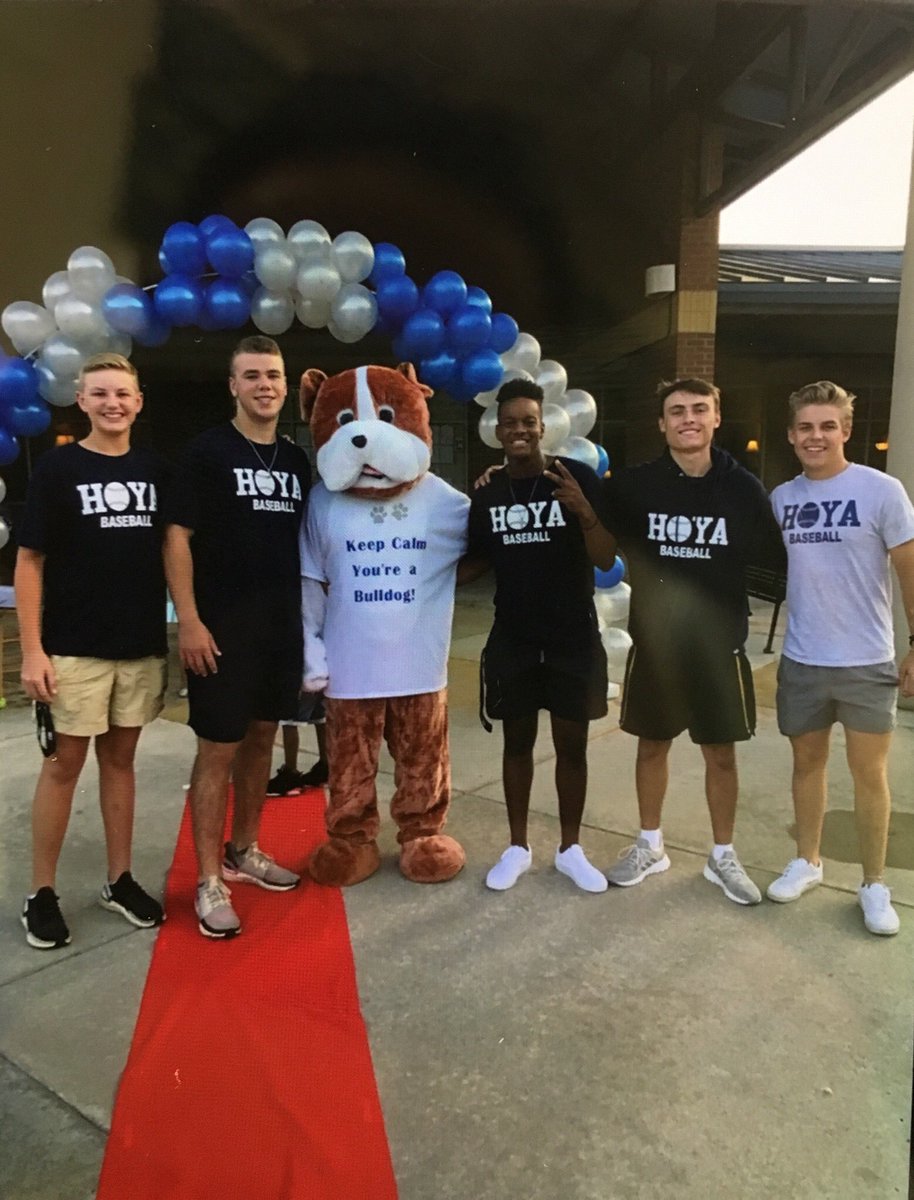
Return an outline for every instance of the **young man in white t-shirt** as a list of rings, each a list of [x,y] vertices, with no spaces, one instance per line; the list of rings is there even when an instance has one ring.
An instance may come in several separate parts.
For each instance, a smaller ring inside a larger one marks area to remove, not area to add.
[[[777,707],[780,731],[791,739],[798,856],[768,888],[769,899],[789,903],[823,880],[819,850],[826,803],[826,776],[831,726],[839,721],[845,728],[848,763],[854,783],[856,821],[863,868],[863,881],[858,894],[867,930],[878,935],[896,934],[900,923],[883,880],[890,810],[887,764],[899,687],[903,696],[914,696],[914,647],[895,668],[889,563],[897,573],[910,631],[914,629],[914,507],[899,481],[876,470],[847,462],[843,449],[851,433],[854,396],[829,380],[807,385],[791,395],[788,434],[804,473],[774,490],[772,500],[788,552],[788,622],[778,679]]]

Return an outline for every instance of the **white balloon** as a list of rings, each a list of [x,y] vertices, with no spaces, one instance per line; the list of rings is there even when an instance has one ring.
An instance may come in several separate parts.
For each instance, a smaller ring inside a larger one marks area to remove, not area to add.
[[[484,444],[492,448],[497,449],[501,449],[501,444],[497,439],[495,435],[495,426],[497,422],[497,410],[494,406],[490,406],[482,414],[479,419],[478,428],[480,438]]]
[[[300,322],[308,328],[317,329],[323,328],[327,325],[330,315],[330,301],[317,301],[299,297],[295,304],[295,312]]]
[[[621,692],[621,688],[620,685],[612,682],[608,682],[607,687],[607,700],[614,700],[618,698]]]
[[[329,256],[330,248],[330,236],[327,230],[318,222],[310,220],[302,220],[293,225],[288,232],[287,239],[288,244],[297,258],[302,260],[314,252],[322,256]]]
[[[540,362],[541,348],[536,338],[526,332],[520,332],[517,337],[512,347],[501,355],[501,360],[506,368],[535,372]]]
[[[571,389],[566,391],[559,401],[569,414],[572,434],[581,437],[585,437],[593,427],[597,416],[597,403],[591,394],[581,389]]]
[[[290,292],[274,291],[261,287],[254,294],[251,300],[251,320],[262,333],[275,336],[285,332],[290,328],[295,316],[295,306]]]
[[[0,503],[2,503],[6,496],[6,490],[7,492],[5,481],[0,477]]]
[[[57,376],[46,366],[40,363],[35,367],[39,378],[38,390],[40,395],[50,404],[57,407],[66,407],[75,403],[78,381],[76,376]]]
[[[69,275],[66,270],[59,270],[48,277],[43,286],[42,295],[44,305],[51,313],[59,301],[72,294],[72,289],[70,284]]]
[[[567,385],[567,372],[561,364],[554,360],[541,360],[535,376],[535,381],[544,391],[544,403],[559,402]]]
[[[369,239],[362,234],[354,231],[345,231],[337,236],[332,243],[332,259],[344,283],[358,283],[367,278],[374,266],[374,249]]]
[[[54,316],[60,331],[82,346],[88,343],[97,344],[101,338],[107,339],[109,329],[102,314],[100,307],[74,294],[61,300],[55,307]]]
[[[121,355],[126,358],[130,357],[133,346],[133,339],[129,334],[121,332],[113,331],[108,335],[106,349],[110,351]]]
[[[27,301],[16,301],[6,306],[0,319],[0,324],[19,354],[26,355],[33,353],[56,329],[55,319],[43,306]]]
[[[630,586],[623,581],[609,589],[596,589],[594,595],[594,602],[599,622],[601,627],[621,623],[627,620],[630,606]]]
[[[9,540],[10,534],[10,530],[8,525],[4,519],[0,516],[0,548],[3,548]]]
[[[104,251],[92,246],[78,247],[70,256],[67,265],[70,286],[75,296],[88,301],[98,301],[116,281],[116,274],[112,260]]]
[[[558,456],[574,459],[587,465],[596,472],[599,461],[599,455],[595,444],[585,437],[572,435],[560,446],[552,452]]]
[[[281,226],[275,221],[266,217],[259,217],[251,220],[245,225],[244,230],[252,242],[256,251],[265,246],[285,242],[285,233]]]
[[[60,378],[75,377],[87,356],[85,350],[61,333],[55,333],[46,340],[36,361],[36,366],[46,368],[52,374]]]
[[[294,254],[284,243],[267,243],[257,248],[255,256],[254,271],[259,281],[266,289],[277,292],[287,291],[295,284],[299,264]]]
[[[561,446],[570,435],[570,425],[568,414],[559,405],[546,403],[543,407],[542,413],[545,430],[542,442],[542,448],[549,453],[555,453],[557,447]]]
[[[334,266],[311,260],[306,260],[299,270],[297,277],[297,289],[303,299],[331,302],[341,287],[341,280],[338,272]]]
[[[511,369],[504,372],[501,383],[495,388],[485,392],[478,393],[474,398],[476,403],[482,407],[486,408],[493,404],[497,398],[498,393],[503,385],[508,382],[515,379],[523,379],[532,383],[533,377],[529,371]]]
[[[344,283],[332,301],[328,327],[333,335],[343,342],[353,343],[365,336],[375,325],[377,318],[377,302],[373,294],[360,283]]]
[[[624,680],[625,670],[628,654],[632,644],[632,639],[626,630],[613,626],[607,626],[601,630],[601,638],[607,659],[607,669],[608,679],[614,683],[621,684]]]

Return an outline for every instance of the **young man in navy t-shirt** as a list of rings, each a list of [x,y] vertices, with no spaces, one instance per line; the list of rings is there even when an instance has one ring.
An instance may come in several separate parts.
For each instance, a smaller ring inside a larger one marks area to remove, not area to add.
[[[56,733],[56,750],[43,763],[33,800],[33,881],[21,918],[29,944],[42,950],[65,946],[71,939],[55,893],[56,868],[69,818],[75,787],[94,736],[108,860],[108,877],[99,902],[141,928],[159,925],[164,916],[160,903],[145,893],[130,873],[135,790],[134,757],[141,729],[162,711],[166,667],[165,584],[162,566],[159,494],[166,477],[166,463],[156,454],[131,447],[131,429],[144,403],[134,366],[120,354],[106,353],[91,357],[81,370],[76,401],[89,420],[90,432],[82,441],[51,450],[38,461],[29,486],[25,515],[20,528],[15,583],[22,650],[22,685],[30,699],[49,705]]]

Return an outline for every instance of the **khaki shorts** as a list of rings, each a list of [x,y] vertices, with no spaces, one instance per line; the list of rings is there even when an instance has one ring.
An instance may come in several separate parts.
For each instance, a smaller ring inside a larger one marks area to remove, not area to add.
[[[134,660],[111,660],[78,656],[52,656],[51,660],[57,677],[57,693],[50,707],[56,730],[70,736],[89,737],[104,733],[111,727],[138,727],[149,723],[161,713],[166,682],[166,660],[158,656]]]

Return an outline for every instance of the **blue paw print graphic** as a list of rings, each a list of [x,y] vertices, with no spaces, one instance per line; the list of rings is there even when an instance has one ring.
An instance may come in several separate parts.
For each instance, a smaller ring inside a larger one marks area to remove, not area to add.
[[[370,511],[370,515],[373,522],[377,524],[380,524],[384,522],[386,514],[385,508],[380,505],[373,505]]]
[[[406,505],[402,503],[396,503],[392,509],[392,516],[399,521],[405,519],[408,515],[408,509]]]

